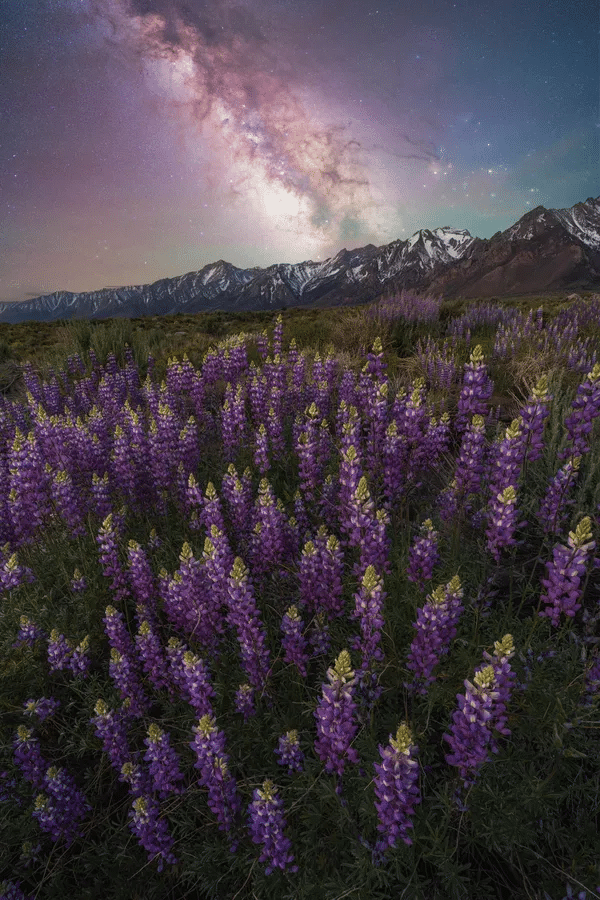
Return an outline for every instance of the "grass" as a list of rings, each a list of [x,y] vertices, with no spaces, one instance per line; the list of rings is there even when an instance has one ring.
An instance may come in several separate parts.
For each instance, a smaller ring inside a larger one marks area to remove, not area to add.
[[[382,339],[391,403],[398,389],[412,390],[421,376],[433,414],[456,413],[463,369],[475,344],[483,347],[500,419],[487,419],[486,442],[490,449],[526,402],[541,373],[547,373],[552,397],[541,459],[526,464],[519,481],[517,542],[496,562],[486,547],[485,529],[464,512],[446,524],[440,516],[440,495],[454,475],[460,444],[458,433],[433,465],[424,465],[389,512],[389,572],[384,578],[383,660],[375,669],[382,696],[362,712],[354,742],[361,764],[345,766],[342,796],[314,751],[315,711],[328,668],[360,629],[351,615],[360,586],[359,547],[344,547],[343,616],[332,621],[330,651],[310,660],[305,678],[285,659],[281,643],[281,617],[300,597],[300,553],[287,557],[260,575],[261,551],[248,533],[236,538],[238,521],[224,500],[223,479],[231,460],[240,474],[250,466],[255,499],[261,478],[254,461],[254,429],[229,460],[220,437],[220,415],[227,384],[222,378],[209,385],[198,424],[202,451],[193,472],[202,494],[211,481],[223,503],[228,539],[249,568],[272,664],[268,696],[257,697],[257,714],[245,721],[235,708],[235,690],[247,679],[234,631],[229,631],[218,660],[190,635],[179,635],[209,666],[215,691],[213,706],[245,810],[266,777],[279,787],[298,873],[266,873],[257,848],[242,827],[240,848],[233,855],[207,803],[190,743],[197,720],[185,698],[154,690],[146,675],[143,686],[153,701],[146,715],[129,723],[130,748],[144,753],[148,726],[155,722],[168,732],[184,772],[186,791],[161,802],[178,861],[159,872],[128,827],[131,796],[111,765],[90,722],[99,697],[116,709],[123,702],[108,670],[110,649],[103,621],[107,605],[115,603],[135,638],[136,606],[129,581],[129,596],[118,602],[99,555],[98,535],[103,525],[88,499],[81,534],[75,536],[54,506],[32,538],[16,547],[18,562],[36,577],[0,594],[0,880],[19,881],[24,895],[54,899],[76,892],[82,898],[235,898],[239,900],[329,900],[382,898],[481,900],[561,900],[566,890],[600,896],[600,788],[598,696],[590,698],[586,677],[594,660],[600,592],[600,570],[589,561],[575,619],[562,616],[558,628],[540,615],[545,570],[553,549],[587,515],[598,541],[600,478],[598,418],[573,489],[567,522],[559,534],[545,534],[536,512],[569,438],[564,424],[584,372],[565,365],[566,348],[554,344],[540,360],[532,339],[515,354],[494,355],[496,328],[473,327],[470,340],[455,343],[456,376],[449,388],[435,387],[414,349],[429,336],[441,347],[454,320],[476,303],[456,300],[441,306],[437,322],[377,319],[367,305],[340,309],[288,310],[283,313],[283,362],[293,341],[307,359],[308,386],[315,357],[336,356],[343,371],[361,372],[376,337]],[[11,455],[16,408],[40,435],[43,427],[27,397],[23,366],[49,380],[78,355],[86,373],[67,376],[59,394],[67,400],[80,380],[112,362],[139,372],[140,382],[173,384],[184,353],[199,372],[208,352],[222,359],[232,337],[244,333],[249,360],[265,373],[271,364],[260,356],[262,332],[272,345],[275,321],[270,313],[214,313],[96,322],[0,324],[0,387],[4,393],[2,447]],[[510,663],[518,681],[507,705],[509,735],[498,737],[499,750],[481,768],[476,784],[464,790],[444,740],[465,683],[507,633],[516,648]],[[174,453],[163,458],[168,485],[164,511],[144,507],[113,485],[111,507],[125,515],[118,541],[119,566],[129,579],[128,545],[135,540],[145,551],[155,580],[173,581],[185,542],[202,562],[207,531],[195,526],[177,498]],[[420,803],[414,809],[411,846],[400,842],[377,867],[366,844],[377,837],[373,764],[402,721],[409,725],[418,758]],[[20,725],[33,727],[46,761],[69,771],[92,808],[72,846],[50,838],[31,816],[37,794],[14,762],[13,739]],[[403,687],[412,674],[406,666],[419,610],[437,585],[445,585],[458,574],[465,596],[456,634],[434,671],[437,678],[422,697]],[[91,667],[87,678],[49,669],[46,638],[27,646],[13,646],[23,614],[47,634],[56,629],[75,645],[89,635]],[[291,425],[300,408],[285,420],[286,453],[270,460],[269,483],[290,517],[300,482]],[[431,518],[439,535],[440,560],[423,589],[406,577],[409,553],[426,518]],[[306,759],[303,772],[291,774],[277,764],[274,752],[280,735],[297,728]],[[523,312],[543,306],[546,328],[565,306],[563,296],[509,298],[501,304]],[[335,425],[338,405],[335,393],[328,419],[333,442],[322,473],[338,480],[340,469],[340,437]],[[25,701],[51,696],[61,702],[57,713],[41,723],[23,714]],[[68,415],[54,421],[60,456],[45,455],[54,474],[71,450]],[[171,390],[168,401],[181,428],[194,407],[187,390]],[[365,471],[376,508],[384,502],[380,471]],[[163,644],[178,633],[159,599],[160,632]],[[318,495],[307,511],[312,538],[323,523]],[[94,397],[113,433],[107,376],[105,393]],[[583,322],[579,334],[600,344],[600,322]],[[474,511],[488,508],[487,479],[482,493],[473,499]],[[1,494],[8,503],[12,460],[9,455]],[[72,589],[75,568],[87,579],[84,593]],[[337,520],[327,530],[344,537]],[[358,667],[359,653],[351,649],[352,665]],[[303,610],[306,631],[312,618]]]

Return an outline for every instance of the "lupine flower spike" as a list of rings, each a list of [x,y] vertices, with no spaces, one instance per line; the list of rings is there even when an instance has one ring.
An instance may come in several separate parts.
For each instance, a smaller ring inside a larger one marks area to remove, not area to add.
[[[506,727],[505,706],[516,674],[510,670],[509,659],[514,653],[513,637],[507,633],[501,642],[495,642],[495,652],[493,657],[484,652],[485,657],[491,663],[478,668],[472,683],[468,680],[464,680],[465,694],[456,694],[460,708],[453,713],[452,734],[443,734],[443,739],[449,743],[454,752],[444,757],[449,764],[458,767],[464,786],[469,786],[475,783],[479,769],[488,758],[490,749],[497,754],[498,748],[492,733],[493,728],[505,735],[511,734]]]
[[[268,875],[278,868],[292,872],[298,872],[298,866],[294,864],[294,857],[291,852],[291,841],[285,835],[286,823],[283,812],[283,799],[277,795],[277,789],[271,780],[263,781],[262,790],[256,789],[253,793],[253,800],[249,807],[250,831],[253,842],[264,845],[259,858],[259,862],[268,862],[264,873]]]
[[[405,723],[398,727],[395,739],[390,733],[388,746],[379,745],[381,763],[374,763],[375,775],[374,783],[376,798],[375,806],[378,814],[378,830],[382,836],[375,846],[375,856],[396,845],[399,837],[408,845],[412,845],[412,840],[407,834],[407,830],[413,827],[411,817],[414,812],[414,806],[421,802],[417,783],[419,775],[418,763],[415,758],[419,748],[412,743],[412,733]]]
[[[564,612],[567,617],[572,618],[581,607],[580,601],[583,591],[581,584],[586,572],[590,556],[596,545],[592,537],[590,517],[584,517],[574,532],[570,532],[567,545],[561,544],[556,545],[553,551],[553,561],[546,563],[547,577],[540,580],[545,589],[541,598],[547,608],[539,612],[539,616],[550,618],[554,626],[558,627],[560,613]]]
[[[279,738],[278,748],[274,751],[281,766],[287,765],[290,774],[294,771],[302,772],[304,764],[304,754],[300,748],[298,734],[297,730],[291,730]]]
[[[355,719],[356,705],[353,696],[356,681],[351,667],[350,654],[344,649],[339,655],[333,668],[327,670],[328,685],[322,686],[322,698],[315,712],[317,727],[317,739],[315,743],[315,751],[320,759],[324,763],[326,772],[342,775],[347,761],[356,764],[359,760],[357,751],[351,745],[358,729]]]

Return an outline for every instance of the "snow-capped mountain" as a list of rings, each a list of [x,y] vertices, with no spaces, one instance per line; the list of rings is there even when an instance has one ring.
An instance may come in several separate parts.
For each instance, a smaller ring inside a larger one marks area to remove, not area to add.
[[[471,298],[558,291],[567,289],[600,290],[600,196],[561,210],[546,210],[542,205],[528,212],[512,226],[488,239],[474,237],[466,230],[445,226],[431,230],[421,229],[409,238],[378,247],[371,244],[353,250],[341,249],[337,255],[322,262],[281,263],[265,268],[241,269],[221,259],[195,272],[146,284],[79,293],[59,291],[26,302],[0,303],[0,321],[13,322],[80,318],[95,319],[223,310],[228,311],[279,309],[294,306],[312,307],[364,302],[405,289],[421,295]]]

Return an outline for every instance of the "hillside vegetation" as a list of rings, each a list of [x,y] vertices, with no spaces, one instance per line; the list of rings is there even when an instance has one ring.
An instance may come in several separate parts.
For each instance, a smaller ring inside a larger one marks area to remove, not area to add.
[[[600,294],[453,302],[402,295],[355,307],[230,315],[215,313],[94,322],[0,325],[0,898],[283,900],[479,900],[600,898],[600,550]]]

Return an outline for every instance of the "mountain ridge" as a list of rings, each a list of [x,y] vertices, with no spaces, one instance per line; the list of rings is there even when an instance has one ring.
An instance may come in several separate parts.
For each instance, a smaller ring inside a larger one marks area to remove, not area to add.
[[[28,300],[0,303],[0,321],[13,322],[84,318],[94,319],[171,314],[181,312],[269,310],[296,306],[317,307],[359,303],[406,289],[421,294],[468,298],[557,291],[567,289],[600,290],[600,196],[559,211],[538,206],[524,214],[515,224],[485,240],[471,235],[468,230],[448,226],[419,230],[406,240],[399,239],[378,247],[372,244],[350,250],[345,248],[322,262],[278,263],[265,267],[240,268],[222,259],[205,265],[202,269],[149,283],[79,293],[59,291]]]

